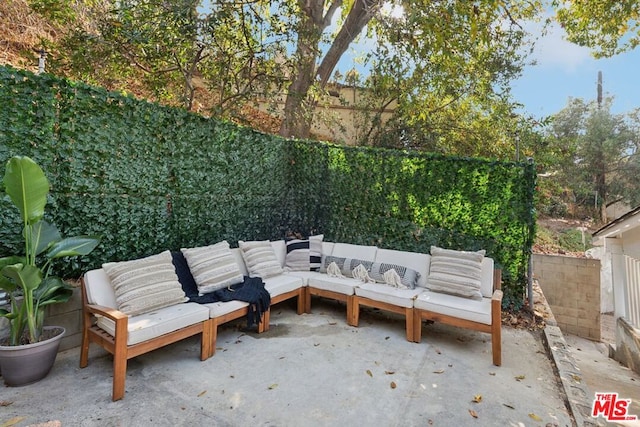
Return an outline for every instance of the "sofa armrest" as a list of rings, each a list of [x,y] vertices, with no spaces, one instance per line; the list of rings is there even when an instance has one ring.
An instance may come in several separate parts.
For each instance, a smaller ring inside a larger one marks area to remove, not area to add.
[[[112,320],[116,322],[124,318],[128,318],[128,315],[116,309],[108,307],[92,304],[86,304],[85,309],[91,314],[103,316]]]
[[[497,302],[501,304],[503,297],[503,291],[499,289],[496,289],[493,294],[492,297],[492,304],[496,303]]]

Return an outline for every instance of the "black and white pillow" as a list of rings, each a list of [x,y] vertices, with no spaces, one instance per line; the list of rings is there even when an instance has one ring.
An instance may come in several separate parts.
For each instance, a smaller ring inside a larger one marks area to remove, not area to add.
[[[327,273],[327,269],[330,264],[335,262],[340,269],[341,274],[347,277],[353,277],[353,272],[355,268],[361,265],[368,271],[370,271],[371,267],[374,263],[371,261],[362,260],[358,259],[341,257],[330,256],[326,256],[322,258],[322,265],[320,269],[320,273]]]
[[[289,271],[315,271],[319,270],[321,266],[322,250],[323,235],[310,236],[308,239],[292,239],[286,241],[286,249],[285,268]]]
[[[382,283],[386,283],[388,284],[385,278],[385,273],[391,270],[395,270],[401,280],[403,286],[409,289],[413,289],[415,288],[420,276],[419,272],[410,268],[396,264],[386,263],[373,263],[369,271],[369,276],[377,282]]]

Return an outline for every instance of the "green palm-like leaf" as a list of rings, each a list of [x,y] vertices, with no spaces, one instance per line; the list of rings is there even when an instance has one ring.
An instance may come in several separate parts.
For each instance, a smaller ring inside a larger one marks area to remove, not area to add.
[[[12,201],[20,211],[22,219],[24,223],[34,223],[43,217],[49,189],[49,183],[42,169],[30,158],[23,156],[13,156],[7,163],[4,178],[5,191],[10,197]]]
[[[72,256],[87,255],[99,244],[100,240],[98,236],[77,236],[65,238],[54,243],[50,248],[46,255],[50,259]]]
[[[42,283],[34,292],[34,299],[38,302],[39,308],[51,304],[66,302],[69,300],[73,293],[73,287],[58,277],[47,277]]]
[[[10,294],[14,292],[17,287],[17,283],[4,276],[3,274],[0,274],[0,288]],[[2,271],[6,266],[18,264],[24,264],[24,258],[17,256],[11,256],[9,257],[0,258],[0,271]]]
[[[42,281],[43,276],[41,270],[37,267],[29,265],[19,264],[12,264],[4,267],[1,271],[4,276],[12,280],[25,292],[33,292],[39,286]]]
[[[58,241],[62,238],[56,226],[43,220],[41,220],[31,226],[31,231],[30,235],[31,239],[31,243],[28,247],[35,248],[35,254],[40,254],[46,250],[50,246],[52,242]],[[26,239],[29,234],[25,232],[24,234]]]

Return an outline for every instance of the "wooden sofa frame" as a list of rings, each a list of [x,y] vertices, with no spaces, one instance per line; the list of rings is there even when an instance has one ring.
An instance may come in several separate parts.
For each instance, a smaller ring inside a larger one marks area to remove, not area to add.
[[[210,357],[211,353],[212,338],[211,334],[214,329],[212,319],[194,324],[143,342],[127,346],[128,330],[128,316],[118,310],[88,303],[84,280],[82,277],[81,284],[83,307],[83,319],[80,368],[88,366],[88,356],[90,343],[95,343],[113,355],[113,379],[112,400],[116,401],[124,398],[127,363],[130,359],[194,335],[201,334],[201,346],[200,359],[205,360]],[[103,316],[115,322],[115,335],[111,336],[92,322],[95,315]]]
[[[414,309],[413,319],[414,323],[413,329],[414,335],[413,341],[420,344],[422,329],[422,320],[427,320],[444,323],[450,325],[492,334],[491,335],[493,364],[497,366],[501,366],[501,308],[503,293],[501,289],[501,269],[495,269],[493,276],[493,291],[491,302],[491,326],[486,324],[432,312],[420,309]]]

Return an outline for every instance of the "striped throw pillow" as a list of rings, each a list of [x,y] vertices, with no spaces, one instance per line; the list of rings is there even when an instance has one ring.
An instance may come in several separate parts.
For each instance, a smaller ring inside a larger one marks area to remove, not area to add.
[[[198,292],[201,295],[225,288],[231,285],[243,282],[244,277],[231,250],[228,242],[225,240],[215,244],[204,247],[181,249],[198,287]]]
[[[242,256],[248,271],[250,277],[259,277],[263,279],[278,275],[283,273],[282,267],[269,240],[264,241],[239,241],[238,243],[241,250]]]
[[[310,236],[309,239],[291,239],[286,241],[286,248],[285,269],[289,271],[317,271],[321,268],[322,249],[323,235],[318,235],[314,236]]]
[[[118,309],[127,315],[134,316],[187,301],[185,294],[178,279],[172,260],[171,251],[166,251],[159,254],[136,260],[120,262],[105,263],[102,267],[107,275],[114,289]]]
[[[427,289],[436,292],[445,293],[478,300],[482,300],[481,287],[482,271],[481,267],[485,252],[484,250],[474,252],[450,250],[432,246],[431,249],[431,261],[429,274],[427,282]]]

